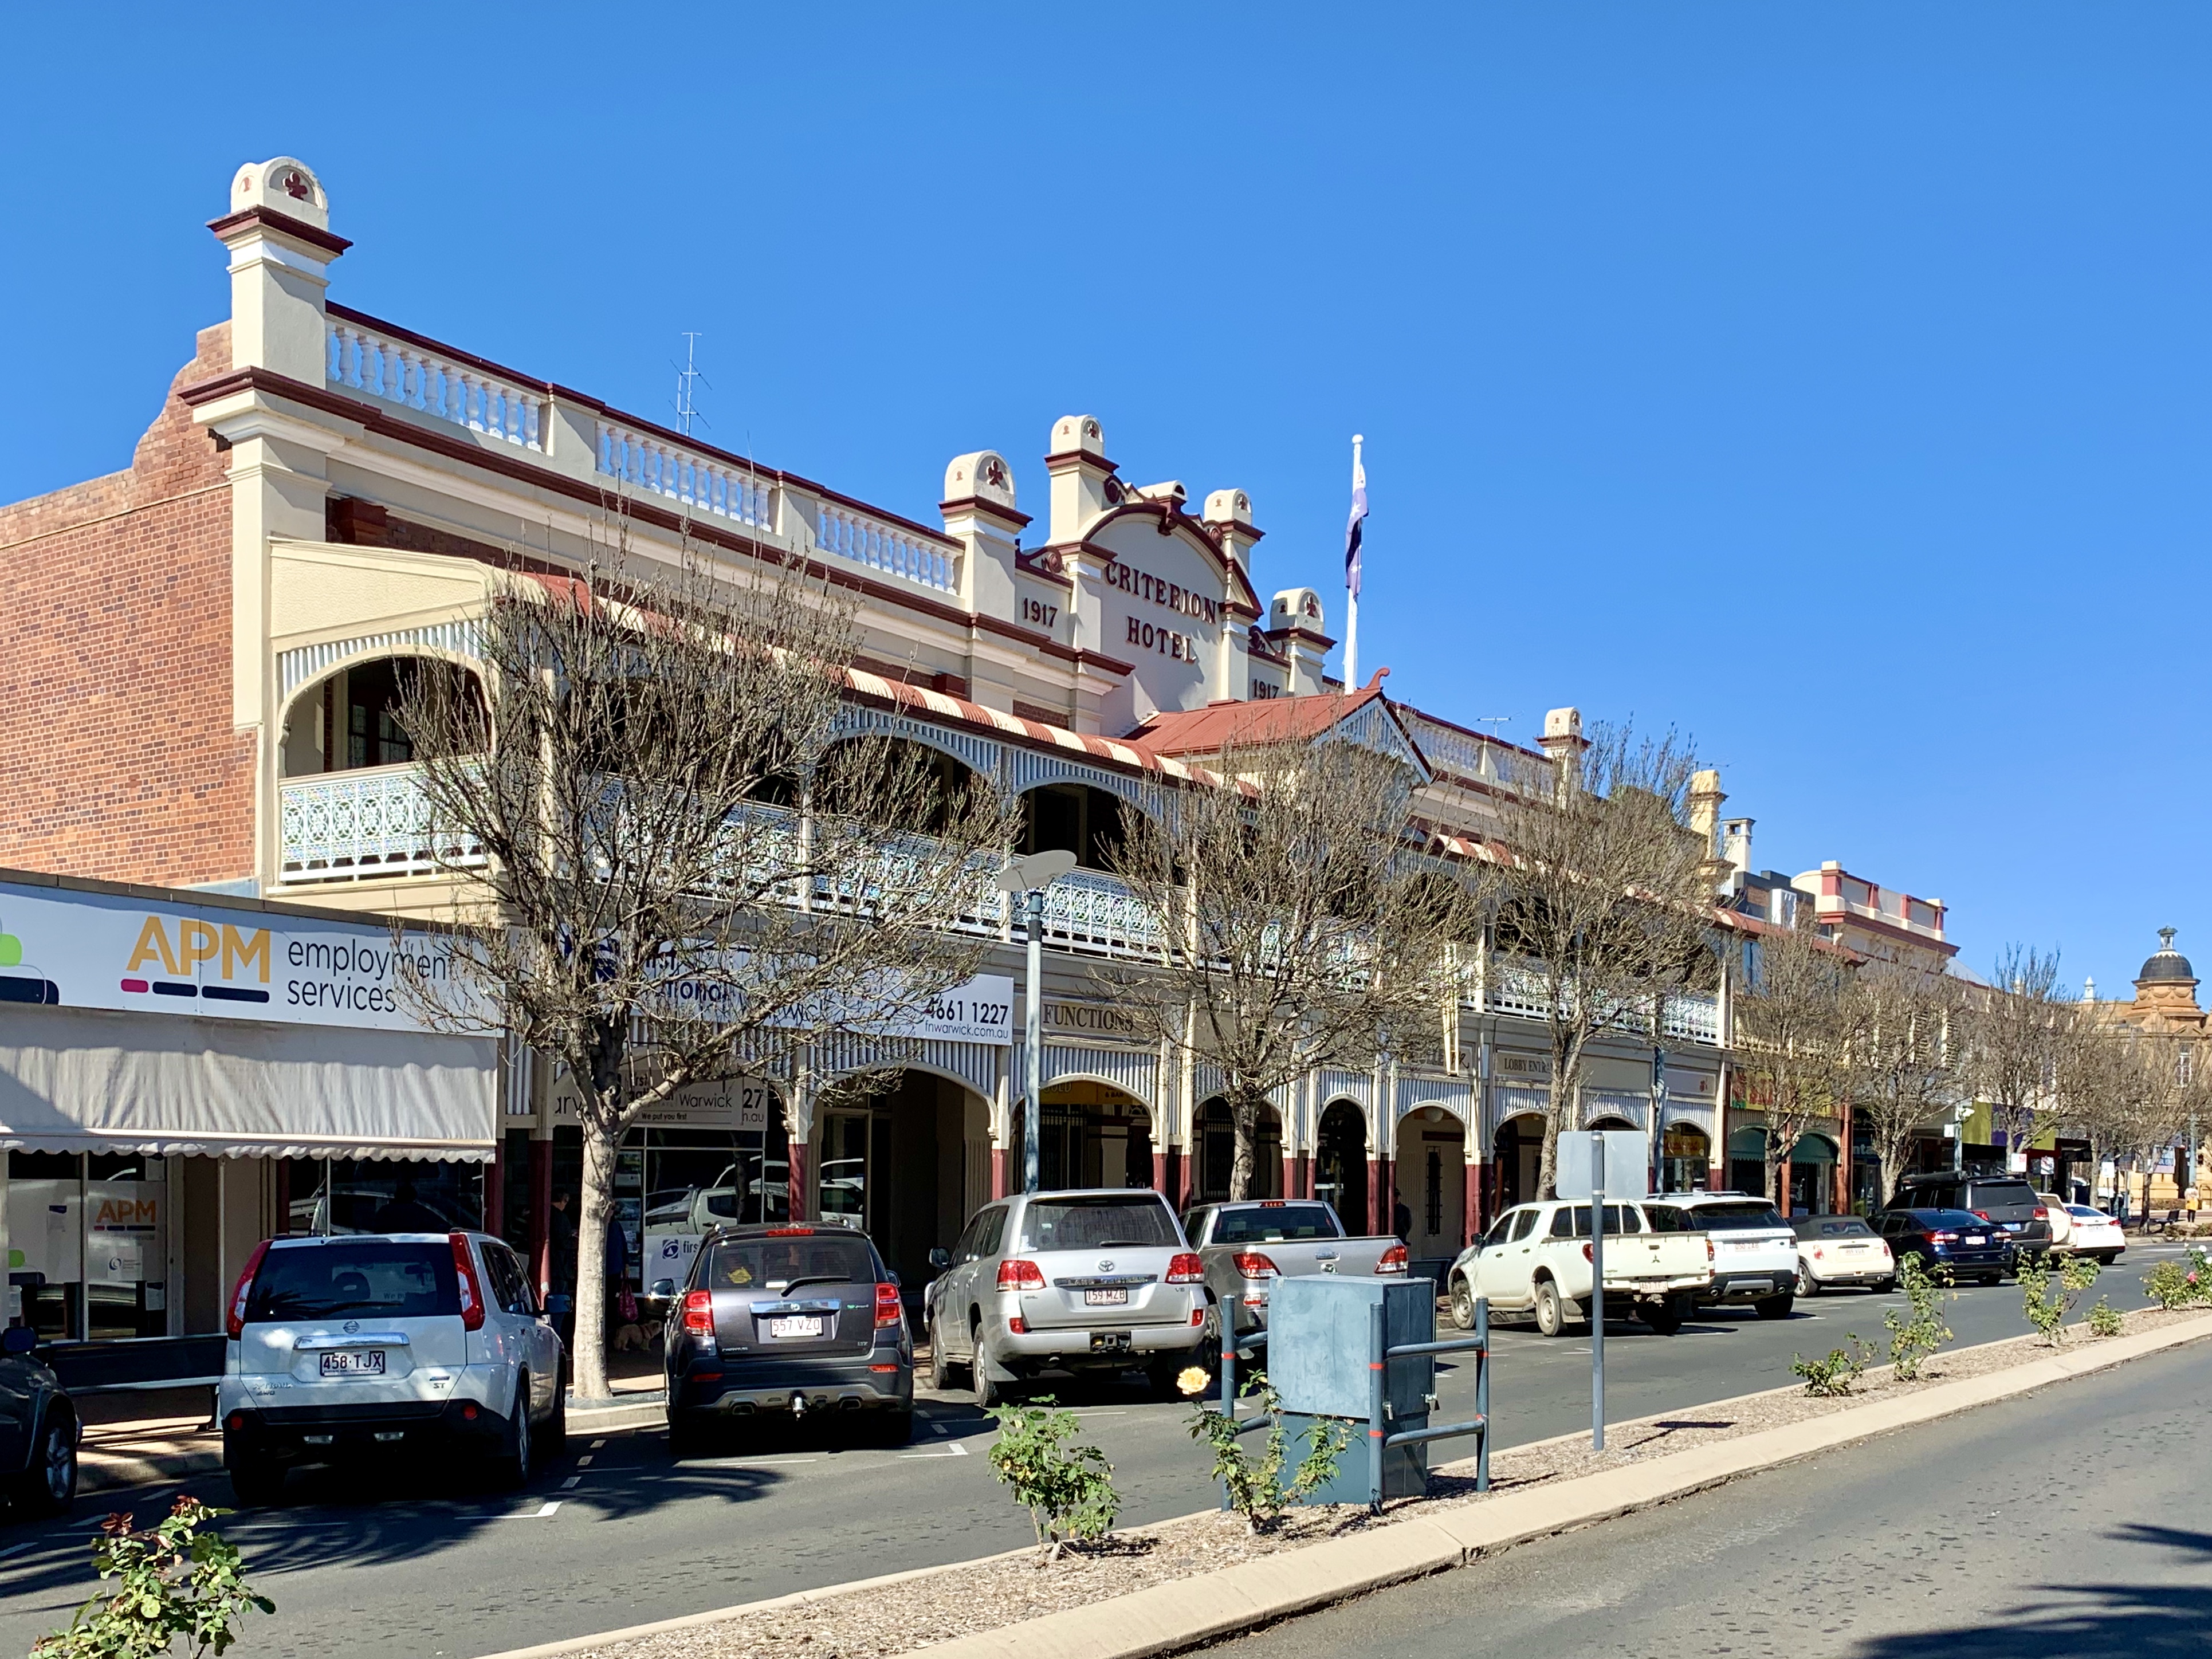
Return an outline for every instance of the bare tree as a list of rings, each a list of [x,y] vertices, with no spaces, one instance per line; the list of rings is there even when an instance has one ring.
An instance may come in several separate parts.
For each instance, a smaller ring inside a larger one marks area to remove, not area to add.
[[[1850,1097],[1860,1050],[1858,1025],[1867,1012],[1864,1002],[1852,994],[1853,961],[1844,951],[1820,937],[1809,915],[1802,922],[1762,932],[1747,952],[1747,968],[1735,1005],[1736,1067],[1765,1108],[1764,1194],[1786,1208],[1780,1173],[1797,1143],[1816,1120],[1840,1116],[1843,1104]]]
[[[1858,1048],[1852,1093],[1854,1123],[1866,1128],[1878,1162],[1881,1199],[1886,1202],[1907,1170],[1914,1142],[1935,1118],[1948,1115],[1966,1093],[1959,1024],[1961,984],[1954,979],[1908,964],[1876,960],[1863,963],[1854,971],[1851,995],[1857,1006],[1850,1027]]]
[[[876,1028],[969,975],[985,945],[947,923],[983,906],[1011,820],[987,781],[952,781],[930,758],[883,738],[848,738],[846,672],[856,640],[851,606],[797,565],[720,573],[688,556],[672,565],[624,557],[619,547],[574,577],[508,577],[489,600],[479,628],[483,684],[455,672],[417,673],[403,690],[397,719],[412,741],[441,845],[481,847],[481,861],[448,860],[460,886],[453,913],[467,939],[449,981],[416,983],[413,994],[443,1021],[496,1030],[561,1063],[578,1089],[584,1149],[574,1364],[580,1395],[605,1396],[603,1269],[617,1145],[644,1110],[695,1082],[781,1073],[822,1032]],[[807,1191],[800,1091],[785,1089],[793,1191]]]
[[[1429,852],[1430,836],[1414,823],[1413,781],[1398,761],[1346,741],[1231,746],[1215,763],[1223,783],[1176,791],[1156,817],[1125,808],[1115,867],[1159,932],[1160,958],[1145,968],[1100,971],[1146,1036],[1219,1069],[1235,1129],[1230,1196],[1241,1200],[1253,1193],[1259,1129],[1270,1093],[1319,1066],[1367,1066],[1381,1053],[1417,1053],[1439,1048],[1446,1005],[1456,1009],[1452,946],[1474,934],[1478,914],[1471,887]]]
[[[1673,734],[1643,739],[1626,727],[1596,727],[1581,753],[1565,753],[1548,768],[1533,767],[1496,799],[1500,851],[1486,885],[1495,912],[1494,937],[1502,958],[1492,970],[1541,1011],[1550,1043],[1552,1070],[1539,1182],[1541,1195],[1555,1194],[1559,1137],[1571,1124],[1588,1045],[1610,1029],[1651,1034],[1668,995],[1714,970],[1708,943],[1713,926],[1711,848],[1688,823],[1688,795],[1697,764],[1687,744]]]
[[[2024,1148],[2034,1134],[2038,1112],[2054,1102],[2059,1036],[2070,1002],[2058,980],[2058,954],[2015,944],[2006,947],[1996,962],[1993,984],[1976,994],[1966,1006],[1970,1079],[1978,1097],[1990,1105],[1997,1127],[2005,1133],[2008,1153]]]
[[[2118,1182],[2124,1168],[2154,1167],[2157,1154],[2175,1143],[2193,1107],[2202,1109],[2204,1084],[2174,1037],[2098,1016],[2087,1007],[2066,1010],[2055,1029],[2054,1064],[2056,1084],[2053,1113],[2061,1125],[2089,1143],[2093,1168],[2111,1160]]]

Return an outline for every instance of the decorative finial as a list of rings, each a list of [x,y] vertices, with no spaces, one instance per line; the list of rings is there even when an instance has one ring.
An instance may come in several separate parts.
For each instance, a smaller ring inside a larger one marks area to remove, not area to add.
[[[2173,944],[2178,930],[2171,926],[2158,930],[2161,943],[2161,951],[2171,952],[2173,949]]]

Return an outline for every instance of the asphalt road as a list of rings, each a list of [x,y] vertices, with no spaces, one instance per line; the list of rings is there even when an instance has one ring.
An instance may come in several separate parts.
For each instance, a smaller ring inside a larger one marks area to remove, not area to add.
[[[2203,1652],[2212,1638],[2212,1530],[2206,1529],[2203,1493],[2212,1480],[2212,1424],[2202,1409],[2204,1354],[2191,1347],[1757,1476],[1598,1528],[1518,1547],[1493,1560],[1362,1599],[1211,1650],[1210,1659],[1397,1659],[1407,1653],[1510,1654],[1516,1659],[1787,1656],[1797,1659],[2133,1659]]]
[[[315,1470],[295,1477],[284,1509],[238,1516],[223,1524],[279,1611],[255,1628],[244,1650],[260,1656],[473,1656],[1021,1546],[1030,1524],[991,1478],[984,1455],[994,1431],[964,1392],[922,1399],[915,1442],[902,1452],[846,1448],[824,1436],[732,1445],[727,1456],[672,1464],[659,1430],[572,1442],[569,1455],[521,1495],[489,1493],[436,1472]],[[1793,1352],[1824,1352],[1850,1333],[1880,1340],[1882,1311],[1903,1299],[1849,1292],[1804,1301],[1788,1322],[1760,1322],[1747,1310],[1714,1312],[1668,1339],[1620,1322],[1607,1335],[1608,1406],[1615,1419],[1645,1415],[1790,1382]],[[1067,1396],[1114,1464],[1127,1523],[1182,1515],[1214,1501],[1202,1456],[1182,1430],[1188,1407],[1152,1403],[1133,1389],[1090,1388]],[[0,1526],[0,1655],[24,1650],[94,1590],[87,1534],[100,1513],[127,1504],[150,1519],[176,1486],[94,1496],[68,1522]],[[1549,1340],[1508,1328],[1493,1342],[1492,1407],[1498,1446],[1577,1431],[1589,1422],[1588,1335]],[[2025,1333],[2019,1290],[2009,1284],[1962,1290],[1947,1316],[1961,1345]],[[2100,1286],[2118,1307],[2140,1306],[2142,1272],[2180,1246],[2134,1246]],[[1441,1410],[1454,1418],[1472,1413],[1472,1370],[1441,1376]],[[228,1502],[227,1481],[215,1474],[184,1485],[210,1501]]]

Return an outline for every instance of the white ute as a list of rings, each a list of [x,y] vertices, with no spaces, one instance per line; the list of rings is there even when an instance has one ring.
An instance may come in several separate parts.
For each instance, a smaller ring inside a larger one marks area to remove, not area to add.
[[[1587,1314],[1595,1280],[1590,1204],[1550,1201],[1518,1206],[1502,1214],[1481,1240],[1461,1254],[1449,1270],[1447,1287],[1453,1322],[1462,1330],[1474,1328],[1475,1296],[1487,1297],[1492,1317],[1532,1316],[1540,1334],[1554,1337]],[[1675,1212],[1656,1216],[1644,1202],[1607,1202],[1604,1207],[1605,1287],[1610,1312],[1632,1313],[1657,1334],[1673,1334],[1712,1282],[1712,1249],[1704,1234],[1683,1229]]]

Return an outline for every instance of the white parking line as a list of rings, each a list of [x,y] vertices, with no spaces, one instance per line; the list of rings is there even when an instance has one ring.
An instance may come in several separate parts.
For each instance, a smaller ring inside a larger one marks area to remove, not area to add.
[[[559,1500],[549,1500],[541,1504],[536,1510],[516,1512],[495,1517],[501,1519],[528,1519],[550,1518],[555,1516],[562,1505]]]
[[[603,1448],[607,1443],[605,1438],[598,1438],[591,1441],[591,1449],[594,1451]]]
[[[572,1490],[580,1484],[580,1475],[568,1477],[562,1482],[561,1489],[564,1491]]]
[[[696,1461],[690,1467],[703,1468],[732,1468],[777,1464],[806,1464],[821,1461],[818,1457],[810,1455],[731,1457]]]
[[[933,1433],[939,1437],[945,1437],[949,1435],[949,1431],[946,1426],[940,1423],[932,1423],[930,1426]]]
[[[33,1547],[33,1542],[25,1542],[3,1549],[0,1549],[0,1559],[4,1559],[28,1550]]]
[[[587,1454],[578,1458],[577,1462],[579,1468],[590,1466],[594,1461],[593,1457]]]
[[[969,1455],[965,1447],[957,1442],[952,1442],[944,1449],[921,1452],[912,1452],[897,1454],[903,1460],[926,1459],[940,1460],[948,1457],[963,1457]]]

